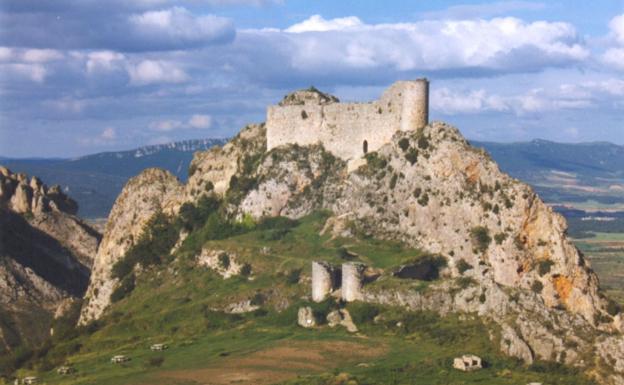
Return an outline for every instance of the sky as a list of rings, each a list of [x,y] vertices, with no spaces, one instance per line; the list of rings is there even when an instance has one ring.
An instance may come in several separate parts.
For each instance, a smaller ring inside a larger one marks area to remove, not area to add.
[[[250,0],[0,0],[0,157],[71,157],[193,138],[231,137],[248,123],[264,121],[267,105],[277,103],[287,92],[312,85],[345,101],[368,101],[376,99],[393,81],[426,77],[430,80],[430,118],[455,124],[469,140],[524,141],[539,138],[563,142],[604,141],[624,144],[624,0],[570,1],[494,1]]]

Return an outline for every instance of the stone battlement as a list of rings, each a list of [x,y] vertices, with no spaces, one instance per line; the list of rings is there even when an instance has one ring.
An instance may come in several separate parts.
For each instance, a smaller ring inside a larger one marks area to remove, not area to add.
[[[294,92],[286,96],[279,104],[268,108],[266,121],[268,150],[286,144],[312,145],[319,142],[323,144],[326,150],[343,159],[348,160],[359,158],[367,152],[376,150],[390,141],[393,134],[399,130],[406,131],[420,129],[428,124],[428,99],[429,83],[425,78],[411,81],[400,81],[395,83],[385,91],[379,100],[368,103],[340,103],[338,99],[313,88]]]

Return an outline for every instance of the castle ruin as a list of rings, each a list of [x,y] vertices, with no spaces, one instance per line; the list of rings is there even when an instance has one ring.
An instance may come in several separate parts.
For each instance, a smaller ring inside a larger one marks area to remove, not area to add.
[[[311,145],[320,142],[325,148],[336,156],[346,160],[361,158],[365,153],[375,151],[388,142],[397,130],[406,131],[420,129],[428,124],[428,105],[429,83],[427,79],[418,79],[411,81],[400,81],[395,83],[385,91],[379,100],[367,103],[340,103],[337,98],[323,93],[313,88],[294,92],[288,95],[277,105],[268,107],[266,123],[268,150],[287,144]]]

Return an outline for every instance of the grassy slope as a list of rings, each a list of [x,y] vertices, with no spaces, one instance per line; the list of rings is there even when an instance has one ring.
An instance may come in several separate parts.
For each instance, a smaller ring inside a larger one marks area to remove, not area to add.
[[[485,326],[479,320],[452,316],[442,319],[426,313],[406,313],[401,309],[380,308],[385,321],[374,324],[365,306],[348,304],[362,332],[358,335],[349,335],[342,328],[333,329],[324,326],[309,331],[296,326],[296,310],[307,301],[302,297],[308,294],[310,261],[315,258],[340,262],[344,247],[370,265],[385,268],[396,266],[405,260],[419,257],[421,253],[398,244],[368,239],[333,240],[319,234],[325,215],[317,212],[289,231],[259,230],[222,240],[207,242],[207,246],[235,252],[241,261],[253,265],[253,279],[235,277],[225,280],[212,271],[194,266],[188,246],[182,248],[176,261],[165,267],[155,268],[138,275],[136,289],[126,298],[114,304],[101,324],[56,345],[34,366],[39,372],[23,370],[20,374],[35,373],[49,384],[178,384],[221,383],[211,373],[230,373],[237,370],[295,384],[330,384],[350,377],[360,384],[522,384],[534,381],[547,383],[588,384],[587,380],[572,370],[538,365],[528,368],[511,359],[502,356],[488,337]],[[482,371],[466,374],[451,369],[452,358],[463,353],[474,353],[486,359],[490,366]],[[232,315],[213,310],[229,303],[256,297],[265,298],[263,310],[241,315]],[[41,362],[71,351],[68,360],[79,371],[68,377],[61,377]],[[297,352],[313,354],[305,362],[289,361],[289,357],[273,356],[276,347],[289,347]],[[125,354],[133,358],[128,364],[114,365],[108,362],[113,354]],[[302,284],[289,284],[287,277],[298,269],[303,269]],[[162,354],[149,351],[150,343],[166,343],[171,347]],[[341,355],[330,349],[337,341],[353,351]],[[291,305],[279,313],[273,308],[285,298]],[[267,360],[251,360],[265,353],[272,359]],[[361,353],[370,350],[377,353],[368,355]],[[161,364],[154,357],[164,357]],[[261,383],[251,380],[243,383]]]

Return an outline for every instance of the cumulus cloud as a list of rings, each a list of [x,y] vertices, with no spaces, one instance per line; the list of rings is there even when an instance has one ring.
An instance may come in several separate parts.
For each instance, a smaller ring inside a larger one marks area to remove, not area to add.
[[[109,141],[114,140],[118,137],[117,136],[115,128],[111,127],[106,127],[102,132],[100,135],[100,137],[101,139]]]
[[[134,65],[129,65],[127,69],[130,77],[131,84],[139,86],[144,85],[164,83],[179,83],[187,81],[189,77],[185,72],[174,63],[157,60],[144,60]]]
[[[160,51],[202,47],[207,45],[231,42],[236,34],[233,23],[230,19],[210,14],[202,15],[195,14],[183,7],[175,6],[163,9],[152,8],[166,6],[174,2],[162,1],[139,1],[125,2],[113,0],[103,7],[99,1],[83,0],[79,1],[63,0],[55,1],[53,5],[37,3],[33,4],[28,0],[24,0],[22,5],[11,1],[0,13],[0,45],[30,47],[37,49],[76,49],[109,50],[129,52]],[[32,51],[34,57],[45,55],[50,53]]]
[[[212,15],[196,16],[186,9],[181,7],[174,7],[169,9],[154,11],[150,11],[130,16],[129,20],[133,31],[133,35],[139,37],[143,44],[156,49],[167,47],[173,49],[180,46],[187,47],[200,46],[208,43],[223,42],[232,40],[234,36],[234,30],[233,23],[228,19]]]
[[[187,121],[167,119],[165,120],[152,121],[149,125],[149,128],[154,131],[163,132],[170,132],[175,130],[184,129],[209,129],[212,125],[212,118],[210,115],[202,114],[194,114]]]
[[[91,73],[95,72],[99,70],[109,71],[115,68],[125,59],[124,55],[116,52],[110,51],[96,51],[88,53],[86,63],[85,63],[87,72]]]
[[[343,73],[353,69],[368,72],[372,69],[381,69],[385,71],[416,72],[479,74],[533,71],[549,67],[564,66],[582,62],[590,55],[589,51],[571,24],[560,22],[525,22],[514,17],[468,20],[439,20],[389,24],[366,24],[354,17],[326,20],[317,14],[278,33],[273,31],[246,31],[246,36],[241,36],[241,40],[247,38],[264,40],[267,46],[281,46],[274,50],[281,53],[287,52],[292,69],[309,73]]]
[[[608,48],[603,54],[601,58],[606,65],[619,70],[624,70],[624,14],[615,17],[609,22],[610,36],[615,43],[615,46]]]
[[[190,127],[200,129],[209,129],[212,124],[212,120],[210,116],[209,115],[195,114],[189,119],[188,124]]]
[[[341,30],[362,26],[363,24],[361,20],[357,17],[353,16],[328,20],[324,19],[322,16],[317,14],[310,17],[302,22],[292,25],[284,31],[293,33],[312,32],[319,32]]]

